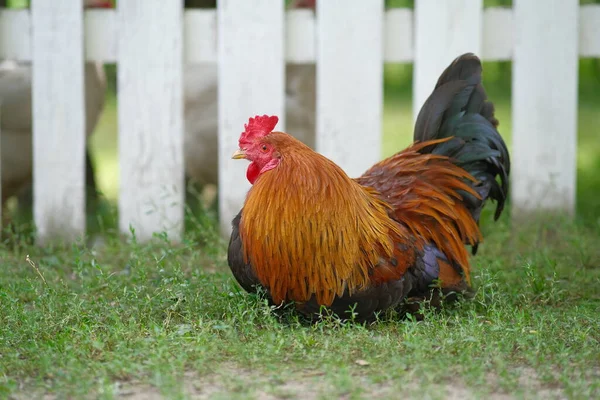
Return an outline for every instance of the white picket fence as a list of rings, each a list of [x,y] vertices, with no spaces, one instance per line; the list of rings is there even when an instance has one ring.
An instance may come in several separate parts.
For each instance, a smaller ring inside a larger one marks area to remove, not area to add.
[[[249,186],[245,179],[245,163],[230,160],[244,123],[255,114],[274,114],[284,117],[284,63],[317,63],[317,150],[334,160],[355,177],[380,158],[382,122],[382,63],[414,63],[414,115],[433,88],[442,69],[462,52],[474,52],[486,60],[513,60],[513,140],[512,201],[516,209],[574,209],[575,184],[578,57],[600,57],[600,5],[580,6],[577,0],[515,0],[514,8],[483,8],[483,0],[415,0],[415,9],[384,9],[383,0],[318,0],[316,15],[307,10],[284,11],[282,0],[220,0],[218,10],[184,10],[181,1],[149,0],[119,0],[118,10],[92,10],[81,13],[81,0],[33,1],[31,10],[2,10],[0,16],[0,57],[33,62],[34,140],[34,215],[40,241],[50,237],[77,237],[85,231],[83,59],[118,64],[118,110],[120,181],[119,199],[120,227],[126,233],[132,224],[140,241],[150,238],[153,232],[164,231],[175,241],[182,235],[184,190],[182,68],[184,63],[219,63],[219,202],[223,232],[229,232],[231,218],[240,208]],[[278,127],[285,130],[285,120]]]

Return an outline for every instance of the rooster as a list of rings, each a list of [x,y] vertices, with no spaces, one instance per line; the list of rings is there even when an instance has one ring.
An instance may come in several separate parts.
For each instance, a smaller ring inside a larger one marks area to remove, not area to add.
[[[262,287],[274,304],[293,302],[300,313],[313,317],[324,307],[341,317],[370,320],[389,309],[405,311],[409,300],[422,300],[440,292],[444,295],[471,292],[469,257],[466,245],[472,245],[474,254],[482,237],[478,224],[480,213],[487,198],[497,201],[495,218],[500,217],[507,194],[510,165],[508,150],[498,131],[492,103],[487,101],[481,81],[481,62],[471,53],[458,57],[441,75],[433,92],[422,108],[416,122],[413,144],[406,149],[376,164],[357,179],[350,179],[339,166],[286,133],[274,131],[278,117],[258,116],[250,119],[239,139],[239,149],[232,158],[251,160],[246,176],[252,185],[241,212],[234,218],[228,253],[228,263],[237,281],[246,291],[253,292]]]

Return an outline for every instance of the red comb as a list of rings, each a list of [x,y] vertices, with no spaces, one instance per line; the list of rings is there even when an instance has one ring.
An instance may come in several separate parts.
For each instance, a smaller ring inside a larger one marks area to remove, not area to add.
[[[255,116],[254,118],[250,118],[248,123],[243,125],[245,129],[242,133],[240,137],[240,141],[248,141],[252,139],[265,136],[272,132],[278,122],[278,116],[270,116],[264,115],[262,116]]]

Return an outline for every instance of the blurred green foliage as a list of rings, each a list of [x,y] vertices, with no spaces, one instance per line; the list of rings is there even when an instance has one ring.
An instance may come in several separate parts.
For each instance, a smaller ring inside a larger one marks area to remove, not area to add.
[[[25,8],[29,6],[29,0],[0,0],[0,7],[17,8]]]

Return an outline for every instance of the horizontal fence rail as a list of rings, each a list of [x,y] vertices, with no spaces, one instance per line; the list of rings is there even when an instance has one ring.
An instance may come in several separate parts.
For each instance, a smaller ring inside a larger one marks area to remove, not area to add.
[[[231,0],[219,2],[218,10],[183,10],[180,3],[160,0],[127,0],[116,10],[73,11],[73,0],[55,0],[52,7],[33,1],[31,10],[0,10],[0,59],[33,62],[35,220],[40,238],[80,236],[85,231],[83,156],[84,134],[82,60],[118,64],[119,150],[121,181],[119,197],[120,229],[127,233],[132,226],[140,240],[148,240],[155,232],[166,231],[172,240],[180,240],[183,229],[183,133],[182,74],[183,64],[219,63],[219,196],[222,230],[227,233],[249,187],[242,166],[229,160],[244,122],[254,113],[284,114],[285,63],[317,63],[317,148],[355,177],[380,158],[383,63],[414,63],[414,116],[418,112],[444,67],[460,53],[471,51],[488,61],[513,60],[513,206],[515,210],[552,209],[574,211],[577,90],[577,62],[580,57],[600,57],[600,5],[581,5],[576,0],[550,0],[541,7],[538,2],[518,0],[513,8],[483,8],[483,0],[415,1],[415,9],[384,9],[383,1],[345,0],[318,1],[317,10],[284,10],[281,0]],[[363,132],[373,132],[365,145]],[[343,28],[353,21],[352,29]],[[278,128],[286,128],[283,119]]]
[[[218,59],[217,34],[218,30],[217,11],[213,9],[185,9],[183,19],[184,59],[186,63],[216,63]],[[97,61],[105,63],[116,63],[119,31],[118,10],[97,9],[84,11],[85,47],[85,59],[89,61]],[[511,61],[515,45],[514,34],[514,9],[505,7],[483,8],[481,28],[481,51],[479,55],[485,61]],[[383,60],[387,63],[408,63],[414,61],[414,37],[413,28],[415,13],[412,9],[395,8],[384,11],[383,32],[384,43]],[[317,59],[315,42],[316,18],[313,11],[302,9],[285,11],[285,61],[292,63],[314,63]],[[31,11],[23,9],[2,9],[0,13],[0,59],[10,59],[18,61],[32,61],[31,38]],[[600,57],[600,4],[579,5],[578,27],[579,31],[578,53],[580,57]]]

